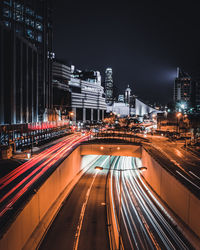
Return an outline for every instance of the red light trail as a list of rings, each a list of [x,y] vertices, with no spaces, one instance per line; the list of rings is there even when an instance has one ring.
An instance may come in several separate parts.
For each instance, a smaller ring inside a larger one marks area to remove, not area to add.
[[[0,190],[7,188],[10,190],[6,190],[6,193],[0,197],[0,218],[15,204],[18,199],[24,195],[37,180],[41,177],[58,161],[63,157],[63,158],[67,156],[67,154],[71,148],[76,146],[83,141],[88,139],[89,135],[81,136],[77,135],[73,135],[59,143],[44,151],[27,162],[23,164],[4,177],[0,179]],[[27,175],[27,171],[30,171]],[[11,184],[14,183],[14,185]]]

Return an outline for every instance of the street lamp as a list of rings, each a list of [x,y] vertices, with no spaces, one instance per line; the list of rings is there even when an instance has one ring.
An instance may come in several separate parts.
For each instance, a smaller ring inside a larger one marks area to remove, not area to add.
[[[180,118],[182,114],[180,112],[176,114],[177,120],[177,134],[179,131],[179,124]]]
[[[69,125],[71,121],[74,114],[73,112],[70,112],[68,113]]]
[[[119,229],[119,247],[118,249],[120,250],[121,246],[121,227],[120,229],[121,221],[121,216],[122,200],[121,202],[122,198],[122,177],[121,175],[122,171],[126,171],[130,170],[137,171],[135,170],[141,171],[145,171],[148,169],[145,166],[134,169],[133,168],[127,169],[111,169],[111,165],[109,168],[105,168],[100,166],[95,166],[95,169],[100,171],[102,170],[106,170],[119,171],[120,173],[120,194],[119,211],[118,219]]]

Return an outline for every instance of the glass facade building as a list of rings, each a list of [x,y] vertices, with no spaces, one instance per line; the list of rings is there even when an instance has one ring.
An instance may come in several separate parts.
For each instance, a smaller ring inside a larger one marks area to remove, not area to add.
[[[0,124],[12,124],[27,123],[48,120],[50,111],[53,106],[52,99],[52,59],[53,55],[52,50],[52,10],[51,1],[47,0],[2,0],[0,3]]]
[[[111,68],[107,68],[105,74],[105,93],[106,103],[110,105],[113,103],[113,85],[112,70]]]
[[[182,71],[182,70],[178,68],[177,71],[177,77],[175,78],[174,85],[174,92],[173,96],[174,104],[175,102],[178,106],[176,107],[179,108],[179,106],[183,109],[187,108],[189,106],[191,94],[191,84],[192,80],[190,76],[186,73]]]

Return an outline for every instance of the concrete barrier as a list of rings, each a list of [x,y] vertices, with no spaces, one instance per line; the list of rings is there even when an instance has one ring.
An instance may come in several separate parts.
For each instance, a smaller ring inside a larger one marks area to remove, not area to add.
[[[200,221],[199,217],[200,211],[200,200],[195,196],[182,184],[173,176],[169,172],[159,165],[157,161],[152,158],[143,147],[142,154],[142,164],[147,167],[148,170],[142,173],[143,176],[147,182],[152,188],[161,198],[172,210],[177,216],[181,218],[183,222],[187,224],[194,233],[200,238]]]
[[[193,194],[163,168],[143,149],[141,154],[141,146],[131,145],[92,145],[83,145],[74,150],[60,165],[43,184],[27,203],[0,240],[0,249],[10,250],[27,249],[27,250],[36,249],[40,241],[58,212],[63,202],[74,186],[78,181],[82,175],[89,167],[86,163],[81,164],[82,159],[82,155],[91,154],[122,155],[129,156],[142,157],[142,164],[147,167],[149,171],[143,172],[143,176],[149,184],[155,191],[182,220],[200,237],[200,222],[199,218],[200,210],[200,200],[196,198]],[[119,237],[118,228],[111,198],[110,187],[109,189],[109,200],[111,200],[110,207],[111,208],[110,213],[111,223],[113,227],[113,233],[116,249],[118,245],[117,238]],[[97,155],[94,155],[94,159],[96,159]],[[116,149],[120,146],[120,150]]]
[[[111,250],[115,250],[119,248],[119,235],[118,226],[118,222],[116,218],[116,212],[115,205],[113,200],[112,187],[112,173],[110,170],[107,177],[106,188],[106,195],[107,213],[108,232],[109,233],[110,247]]]
[[[25,206],[15,219],[14,221],[7,231],[3,236],[0,241],[0,249],[11,250],[26,249],[28,250],[35,249],[59,210],[64,200],[69,193],[85,171],[90,167],[80,163],[81,161],[80,147],[76,148],[60,165],[43,184],[27,203]],[[98,157],[95,155],[94,159]]]
[[[110,144],[111,145],[105,144],[88,144],[84,145],[81,145],[81,155],[87,155],[91,154],[98,155],[107,155],[124,156],[128,156],[137,157],[141,158],[142,148],[142,147],[138,145],[134,145],[128,144],[129,145],[117,144],[114,145]]]

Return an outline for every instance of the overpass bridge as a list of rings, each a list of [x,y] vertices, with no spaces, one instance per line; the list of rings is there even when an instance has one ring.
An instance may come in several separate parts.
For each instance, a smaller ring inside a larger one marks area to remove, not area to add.
[[[141,146],[146,142],[143,138],[136,137],[132,134],[126,134],[126,136],[120,133],[109,133],[100,134],[96,135],[91,141],[85,142],[73,149],[69,155],[65,158],[39,188],[35,190],[20,212],[18,211],[10,226],[1,234],[0,245],[0,249],[35,249],[62,205],[63,202],[70,193],[73,188],[90,166],[81,162],[84,155],[101,155],[128,156],[141,158],[142,164],[147,167],[147,171],[141,174],[147,182],[156,192],[195,233],[200,236],[200,224],[197,211],[200,211],[200,203],[199,198],[194,195],[181,183],[177,179],[172,173],[163,168],[159,162],[153,158],[150,152]],[[168,192],[169,188],[169,183],[174,192]]]

